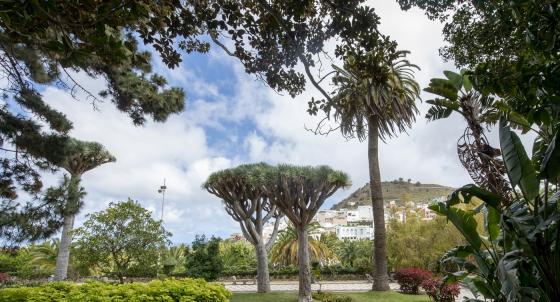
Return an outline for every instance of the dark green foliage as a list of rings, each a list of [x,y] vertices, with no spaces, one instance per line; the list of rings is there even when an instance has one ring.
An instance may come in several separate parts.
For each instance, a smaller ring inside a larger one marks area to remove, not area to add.
[[[111,203],[106,210],[88,215],[88,220],[79,228],[75,230],[76,244],[77,249],[75,256],[81,263],[87,263],[89,267],[97,267],[106,274],[117,277],[122,281],[124,277],[135,276],[143,276],[156,275],[158,268],[157,264],[161,247],[168,243],[169,233],[161,226],[161,222],[153,219],[150,212],[143,208],[136,202],[129,200],[125,202]]]
[[[195,278],[202,278],[208,281],[216,280],[220,275],[223,269],[223,263],[220,254],[220,239],[213,237],[208,241],[204,235],[197,235],[190,248],[187,249],[185,253],[186,260],[185,261],[186,272],[187,276]]]
[[[66,212],[65,207],[67,200],[73,195],[83,196],[83,190],[81,187],[71,186],[70,178],[64,177],[59,186],[48,188],[43,195],[31,196],[32,200],[23,205],[11,200],[2,200],[0,206],[0,236],[5,244],[19,243],[25,240],[31,240],[35,241],[54,234],[62,227],[63,216]],[[79,197],[77,202],[81,202],[81,197]],[[70,191],[70,187],[77,189]]]
[[[202,302],[227,302],[232,294],[221,285],[210,284],[202,280],[185,279],[179,280],[170,279],[162,281],[157,280],[146,283],[133,283],[118,285],[109,284],[97,282],[91,282],[79,285],[74,283],[60,282],[51,283],[35,287],[26,287],[12,288],[0,290],[0,302],[8,302],[44,301],[61,302],[91,302],[146,301],[155,300],[177,302],[183,301]]]
[[[530,123],[543,127],[554,126],[560,116],[560,107],[558,103],[559,88],[557,84],[560,73],[558,66],[560,55],[560,46],[557,42],[560,35],[560,25],[557,21],[560,16],[560,8],[556,1],[531,1],[527,0],[511,1],[469,1],[455,0],[437,1],[415,0],[398,0],[402,8],[406,9],[415,6],[425,9],[429,17],[442,19],[445,23],[443,34],[448,44],[439,51],[445,59],[453,60],[460,67],[466,67],[474,70],[473,76],[475,84],[481,92],[505,97],[509,106],[524,116]]]
[[[335,56],[342,59],[350,53],[354,53],[358,56],[379,44],[393,44],[389,39],[380,34],[377,28],[379,18],[372,8],[364,4],[364,0],[342,1],[267,1],[261,0],[241,1],[219,0],[217,1],[204,1],[188,2],[161,22],[170,29],[163,36],[172,38],[176,35],[184,38],[179,43],[179,47],[189,52],[193,45],[200,45],[204,48],[209,47],[209,43],[195,39],[200,32],[208,33],[213,41],[233,56],[239,59],[248,73],[255,74],[266,81],[271,88],[280,91],[285,91],[294,96],[302,92],[306,83],[305,76],[326,96],[311,72],[311,68],[320,64],[318,57],[324,49],[327,40],[338,39]],[[160,39],[156,44],[156,50],[172,48],[171,39]],[[224,41],[219,41],[224,36],[233,46],[228,50]],[[305,75],[295,67],[298,63],[302,63],[305,69]],[[172,59],[168,62],[174,64]]]
[[[372,263],[373,255],[372,246],[373,242],[370,240],[365,240],[351,241],[345,240],[347,241],[338,241],[334,250],[336,255],[342,266],[345,266],[350,268],[354,268],[362,272],[368,272],[372,270]]]

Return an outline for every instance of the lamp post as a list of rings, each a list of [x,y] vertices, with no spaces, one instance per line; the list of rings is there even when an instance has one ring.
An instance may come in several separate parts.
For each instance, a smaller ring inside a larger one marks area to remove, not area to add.
[[[166,188],[167,190],[166,181],[164,177],[163,185],[158,189],[158,193],[162,194],[162,198],[161,215],[161,220],[163,223],[164,210],[165,194]]]
[[[162,184],[158,190],[158,193],[162,194],[161,216],[161,224],[163,225],[164,210],[165,194],[166,188],[167,190],[166,181],[164,177],[163,186]],[[162,254],[164,250],[164,246],[163,245],[158,256],[158,264],[156,268],[156,275],[159,275],[159,268],[161,267],[163,260],[163,256]]]

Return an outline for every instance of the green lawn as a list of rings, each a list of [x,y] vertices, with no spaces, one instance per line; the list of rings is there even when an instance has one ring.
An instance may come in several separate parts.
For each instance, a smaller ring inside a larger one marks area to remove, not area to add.
[[[425,295],[407,295],[391,291],[387,292],[371,292],[349,293],[341,293],[341,295],[349,296],[353,298],[354,302],[427,302],[431,300]],[[233,302],[293,302],[297,301],[297,293],[287,293],[276,292],[267,294],[247,293],[234,293],[230,301]]]

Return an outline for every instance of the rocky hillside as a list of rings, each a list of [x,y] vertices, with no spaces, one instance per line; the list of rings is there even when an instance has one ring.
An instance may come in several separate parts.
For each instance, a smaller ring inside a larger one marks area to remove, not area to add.
[[[416,182],[417,183],[401,180],[396,180],[389,182],[382,182],[383,196],[386,202],[393,200],[395,200],[399,203],[406,201],[412,201],[417,202],[428,201],[434,198],[450,194],[454,189],[450,187],[443,186],[435,184],[423,184]],[[369,184],[366,184],[338,203],[334,204],[331,209],[335,209],[346,208],[350,209],[355,208],[359,205],[370,205],[371,203]]]

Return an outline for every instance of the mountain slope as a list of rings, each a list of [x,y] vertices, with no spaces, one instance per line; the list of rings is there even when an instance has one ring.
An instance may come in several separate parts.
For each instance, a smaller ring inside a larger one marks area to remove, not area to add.
[[[385,202],[396,200],[398,204],[407,201],[422,202],[426,202],[432,199],[447,195],[454,191],[454,188],[444,186],[435,184],[422,184],[418,182],[416,183],[395,180],[390,182],[382,182],[383,195]],[[330,209],[339,209],[343,208],[352,209],[360,205],[371,205],[371,196],[369,186],[369,184],[366,184],[338,203],[334,204]]]

